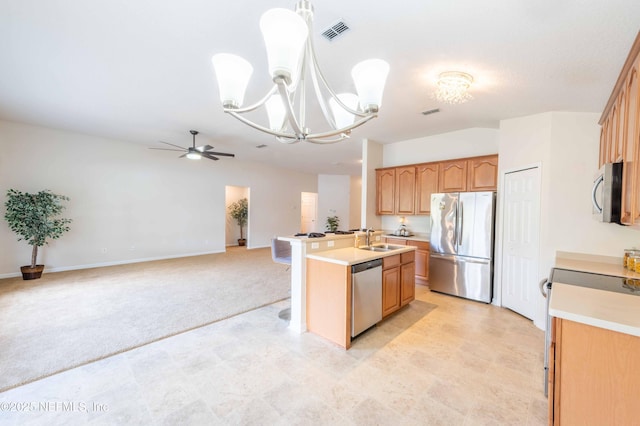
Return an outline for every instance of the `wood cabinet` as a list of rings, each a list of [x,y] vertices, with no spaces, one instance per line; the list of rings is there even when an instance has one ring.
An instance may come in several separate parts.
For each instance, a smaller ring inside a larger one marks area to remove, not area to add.
[[[424,214],[430,214],[431,195],[439,191],[438,183],[439,181],[439,163],[428,163],[424,164],[416,165],[416,199],[415,214],[419,215]]]
[[[429,260],[430,247],[428,242],[418,241],[412,240],[408,240],[407,245],[416,247],[415,256],[415,271],[416,283],[424,285],[428,284]]]
[[[395,214],[395,185],[396,181],[395,174],[395,168],[383,169],[376,170],[376,203],[377,208],[375,212],[379,215],[390,214]]]
[[[399,167],[395,169],[395,189],[396,193],[395,202],[395,214],[402,215],[413,215],[415,211],[416,185],[416,170],[414,166],[410,166],[408,167]]]
[[[467,190],[467,159],[460,159],[458,160],[446,161],[440,163],[439,174],[439,181],[438,192],[462,192]]]
[[[415,272],[414,251],[390,256],[383,258],[383,293],[382,297],[383,317],[386,317],[415,299]]]
[[[624,65],[601,117],[599,122],[601,126],[599,167],[605,163],[623,161],[623,171],[621,217],[621,223],[640,227],[640,87],[638,83],[640,68],[640,32],[639,32]]]
[[[385,237],[385,243],[396,245],[406,245],[416,247],[414,254],[414,267],[415,283],[426,285],[428,284],[429,262],[430,244],[425,241],[408,240],[406,239]]]
[[[637,365],[640,348],[640,337],[608,330],[558,318],[553,318],[552,327],[552,340],[550,348],[549,400],[549,425],[625,425],[638,424],[640,417],[640,406],[637,402],[640,391],[640,370]]]
[[[493,191],[497,190],[498,155],[475,157],[381,169],[376,169],[376,215],[417,215],[430,214],[431,194],[441,192],[480,191]]]
[[[495,154],[491,156],[478,157],[469,159],[467,163],[467,173],[468,177],[467,184],[467,191],[493,191],[497,189],[498,166],[498,158]]]

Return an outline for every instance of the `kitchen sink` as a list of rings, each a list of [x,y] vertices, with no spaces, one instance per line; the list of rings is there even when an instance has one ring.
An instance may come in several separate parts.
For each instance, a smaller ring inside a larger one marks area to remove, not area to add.
[[[387,244],[380,244],[382,245],[364,246],[359,247],[359,249],[377,252],[387,252],[399,249],[406,248],[406,246],[393,245]]]

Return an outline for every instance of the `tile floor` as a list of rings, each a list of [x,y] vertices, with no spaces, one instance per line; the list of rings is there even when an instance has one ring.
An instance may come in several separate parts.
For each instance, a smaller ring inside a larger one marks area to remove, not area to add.
[[[416,301],[355,340],[352,349],[345,351],[310,333],[299,335],[290,331],[277,314],[289,304],[282,302],[163,340],[19,387],[0,394],[0,425],[214,425],[218,424],[245,425],[532,425],[546,425],[547,402],[544,396],[542,378],[544,333],[527,320],[506,309],[430,292],[427,287],[417,286]]]

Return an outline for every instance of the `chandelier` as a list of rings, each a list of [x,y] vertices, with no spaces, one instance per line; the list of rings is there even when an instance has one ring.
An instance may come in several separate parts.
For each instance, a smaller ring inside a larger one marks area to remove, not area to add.
[[[448,71],[440,74],[437,83],[437,88],[433,96],[436,99],[442,102],[453,104],[463,103],[474,98],[472,95],[468,93],[468,90],[473,81],[473,77],[467,73],[455,71]]]
[[[242,122],[258,130],[274,136],[282,143],[295,143],[301,141],[323,144],[339,142],[349,137],[351,130],[377,117],[389,68],[388,63],[380,59],[369,59],[356,64],[351,71],[357,94],[349,93],[336,94],[329,85],[318,65],[312,37],[313,6],[309,0],[299,0],[294,11],[286,9],[271,9],[264,13],[260,20],[260,26],[266,46],[269,72],[274,84],[261,99],[249,106],[243,107],[244,96],[253,68],[249,62],[238,56],[226,53],[220,53],[213,56],[212,61],[218,84],[223,110]],[[307,126],[307,81],[308,77],[327,125],[327,130],[313,133]],[[255,123],[242,114],[256,110],[265,106],[269,123],[268,127]]]

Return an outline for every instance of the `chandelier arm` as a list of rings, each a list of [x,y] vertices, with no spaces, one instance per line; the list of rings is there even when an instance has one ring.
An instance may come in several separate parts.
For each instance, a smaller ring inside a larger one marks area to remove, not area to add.
[[[344,104],[339,98],[329,85],[320,68],[317,59],[312,39],[310,38],[308,42],[310,46],[309,50],[311,59],[315,73],[312,72],[312,76],[317,76],[323,84],[326,89],[334,100],[344,109],[348,112],[357,116],[362,117],[367,117],[369,114],[358,111],[351,108]],[[318,89],[315,90],[318,95],[318,99],[323,99],[319,93]],[[324,100],[320,103],[324,102]],[[324,113],[324,107],[323,110]],[[326,112],[325,115],[326,118]]]
[[[325,119],[333,129],[338,129],[332,114],[329,114],[329,109],[325,100],[318,82],[318,74],[319,67],[316,60],[312,38],[310,36],[307,40],[306,46],[307,56],[311,62],[310,73],[312,80],[314,91],[322,112]]]
[[[223,108],[224,112],[231,112],[242,113],[249,112],[255,110],[260,107],[263,106],[270,97],[272,95],[276,92],[277,88],[276,83],[267,93],[264,97],[255,103],[249,106],[242,108]]]
[[[343,141],[345,139],[349,138],[349,136],[343,133],[339,138],[327,140],[311,139],[305,139],[306,142],[310,142],[311,143],[324,145],[325,144],[332,144]]]
[[[296,119],[295,115],[293,111],[293,107],[289,96],[286,84],[282,78],[276,78],[276,84],[284,106],[287,118],[295,135],[295,139],[304,139],[306,136],[300,127]],[[293,136],[289,135],[287,136],[290,138]]]
[[[290,134],[274,131],[268,128],[262,126],[253,122],[242,116],[233,110],[225,110],[225,112],[242,122],[257,130],[261,131],[270,135],[282,138],[289,139],[293,139],[297,141],[296,137]]]
[[[364,124],[372,119],[377,117],[377,114],[374,113],[365,117],[364,117],[358,121],[349,126],[333,131],[313,134],[309,134],[306,139],[321,139],[334,136],[342,133],[347,134],[353,129],[358,127]]]
[[[276,136],[275,139],[280,142],[283,143],[288,144],[292,144],[300,142],[300,140],[298,139],[292,138],[290,137],[286,138],[286,139],[279,136]]]

